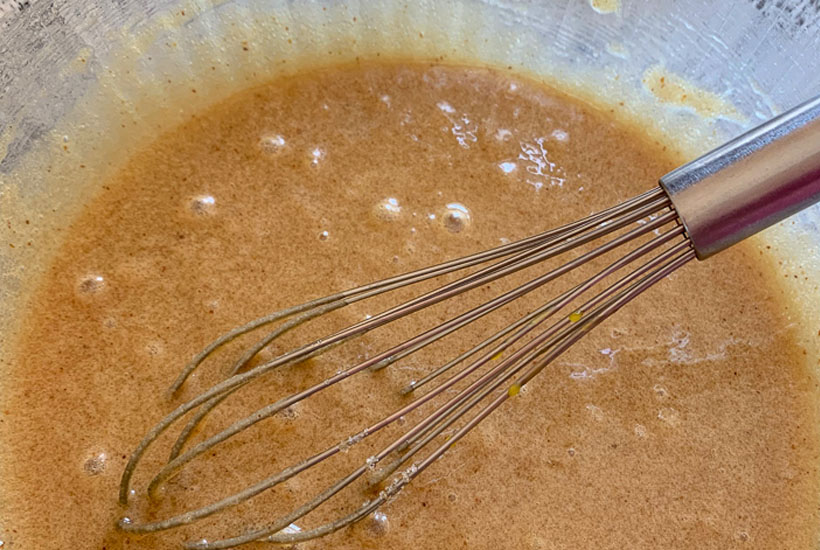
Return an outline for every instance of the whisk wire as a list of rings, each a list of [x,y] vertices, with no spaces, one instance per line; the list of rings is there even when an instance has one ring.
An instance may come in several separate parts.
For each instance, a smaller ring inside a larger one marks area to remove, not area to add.
[[[237,537],[205,543],[194,543],[189,547],[204,549],[229,548],[268,536],[269,542],[294,543],[322,536],[346,526],[365,516],[393,497],[418,474],[440,457],[459,440],[511,396],[509,391],[503,391],[438,448],[420,462],[407,469],[373,500],[367,502],[351,514],[313,529],[296,533],[278,533],[286,526],[300,519],[364,474],[368,468],[401,447],[403,440],[410,437],[414,430],[421,434],[427,425],[436,426],[390,467],[395,470],[493,392],[509,383],[510,378],[540,355],[547,355],[517,379],[517,385],[523,386],[542,369],[596,326],[647,288],[695,257],[687,242],[682,242],[652,260],[634,272],[626,276],[583,305],[591,312],[583,321],[574,326],[566,319],[561,320],[526,347],[486,374],[439,409],[449,414],[430,415],[404,436],[387,447],[327,490],[318,495],[301,507],[268,526]],[[511,364],[514,369],[504,373]]]
[[[234,375],[268,344],[285,333],[309,320],[364,299],[404,286],[511,254],[517,255],[476,272],[386,311],[372,318],[353,325],[346,330],[354,331],[363,327],[376,328],[382,320],[399,312],[405,314],[412,311],[407,308],[438,296],[438,300],[426,304],[422,308],[451,296],[441,294],[458,287],[460,293],[509,274],[505,272],[492,278],[488,277],[500,269],[542,252],[541,256],[530,263],[519,263],[516,271],[560,253],[567,249],[554,249],[545,253],[546,247],[560,238],[573,248],[616,230],[667,204],[667,200],[660,189],[655,189],[602,212],[563,227],[467,257],[409,273],[283,310],[256,320],[230,332],[212,343],[185,368],[171,388],[171,393],[176,392],[187,377],[209,354],[222,345],[244,333],[289,315],[295,315],[256,343],[235,363],[229,374]],[[171,450],[169,460],[175,459],[199,423],[231,394],[241,388],[241,383],[205,404],[184,427]],[[335,334],[322,346],[311,351],[304,346],[259,367],[271,368],[283,366],[308,359],[359,334],[354,332],[345,338]],[[395,355],[369,367],[373,369],[383,368],[416,350],[408,350],[402,354]],[[595,226],[600,226],[598,230],[586,235],[583,240],[573,239],[581,232]],[[633,209],[631,215],[608,225],[614,218]],[[471,287],[465,284],[481,277],[486,277]],[[539,245],[531,250],[524,247]]]
[[[626,242],[675,220],[674,212],[667,212],[650,222],[640,226],[529,282],[503,294],[481,305],[399,344],[359,364],[337,373],[333,376],[303,391],[269,405],[255,412],[208,439],[198,444],[185,453],[176,457],[164,466],[151,482],[149,486],[149,493],[153,495],[159,484],[177,469],[218,444],[286,408],[340,381],[386,360],[393,362],[396,355],[406,356],[428,345],[494,311],[553,280],[571,270],[620,246]],[[651,247],[644,247],[637,249],[643,253],[660,244],[656,243]],[[403,316],[404,312],[398,308],[393,314]],[[615,264],[623,265],[623,258]],[[420,307],[418,303],[410,307]]]
[[[351,289],[333,294],[280,310],[259,318],[239,327],[235,328],[216,339],[194,357],[182,370],[170,388],[170,392],[175,395],[190,375],[201,363],[217,349],[242,335],[268,324],[318,307],[332,302],[343,301],[349,304],[359,295],[369,292],[379,290],[386,292],[393,289],[393,285],[404,283],[410,284],[469,267],[526,249],[536,243],[540,243],[550,238],[565,237],[573,230],[604,222],[632,208],[637,208],[666,196],[660,188],[655,188],[619,204],[563,226],[491,249],[417,270]]]
[[[394,320],[481,285],[485,284],[613,232],[662,209],[669,209],[669,202],[661,189],[655,189],[608,210],[567,226],[570,231],[561,233],[559,229],[545,232],[548,236],[570,235],[570,241],[541,241],[537,238],[530,237],[522,241],[534,246],[533,250],[518,251],[521,241],[470,256],[466,263],[473,265],[513,252],[513,256],[465,277],[340,331],[326,338],[314,341],[243,372],[230,377],[191,400],[179,406],[148,432],[132,454],[123,473],[119,497],[121,505],[127,504],[130,481],[137,464],[148,447],[178,419],[192,410],[210,401],[218,401],[205,406],[184,429],[172,451],[175,460],[182,446],[199,422],[228,395],[271,369],[296,363],[317,355],[331,346],[367,332]],[[440,274],[463,268],[457,259],[440,265],[447,268],[428,268],[361,287],[343,294],[361,294],[370,297],[390,289],[433,277],[430,273]],[[351,300],[346,298],[329,301],[321,298],[307,303],[318,303],[322,313],[336,308],[336,302]],[[171,388],[172,393],[197,366],[192,362],[185,368]],[[309,310],[300,305],[283,311],[298,312],[298,323],[310,316]],[[227,333],[232,338],[238,337],[240,328]],[[342,375],[336,379],[329,379],[328,385],[347,377]],[[244,326],[261,326],[259,319]],[[275,313],[260,319],[282,318]],[[374,360],[366,369],[379,362]],[[586,233],[577,233],[595,227]],[[212,343],[208,348],[217,349]]]
[[[696,256],[664,192],[657,188],[614,207],[559,228],[482,252],[345,291],[272,313],[232,330],[215,340],[186,365],[170,389],[175,394],[191,373],[218,348],[242,335],[279,320],[285,321],[252,344],[233,365],[227,378],[174,409],[148,432],[130,457],[121,481],[120,502],[127,503],[133,474],[146,450],[175,422],[192,413],[172,446],[169,459],[148,482],[148,494],[155,499],[159,486],[192,460],[255,424],[362,371],[383,368],[426,347],[572,271],[653,232],[657,235],[621,255],[595,274],[543,304],[401,390],[407,396],[459,365],[464,366],[433,388],[352,436],[241,490],[202,507],[152,522],[121,521],[121,529],[143,533],[178,527],[224,511],[290,479],[368,437],[462,383],[466,385],[357,468],[297,508],[266,525],[234,537],[189,543],[187,547],[202,549],[230,548],[256,540],[291,543],[321,536],[357,521],[396,496],[402,488],[575,342],[646,289]],[[612,238],[522,284],[321,381],[267,405],[186,449],[195,429],[213,409],[244,386],[273,369],[303,361],[396,320],[613,234]],[[492,263],[347,327],[244,370],[255,356],[273,341],[299,325],[355,302],[488,262]],[[376,497],[342,518],[299,533],[281,532],[285,527],[306,516],[368,472],[371,486],[397,475]],[[534,336],[537,328],[618,271],[659,249],[659,253],[611,284]],[[465,422],[428,454],[397,474],[399,469],[463,418]],[[384,464],[393,453],[399,456]]]

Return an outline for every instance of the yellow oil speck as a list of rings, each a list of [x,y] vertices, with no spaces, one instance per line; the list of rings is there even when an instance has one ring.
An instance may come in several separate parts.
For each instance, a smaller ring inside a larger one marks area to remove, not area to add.
[[[498,352],[494,354],[491,358],[491,360],[496,360],[502,357],[503,353],[503,351],[498,351]]]
[[[583,316],[583,312],[579,311],[577,311],[572,313],[568,316],[568,320],[572,323],[574,323],[580,320]]]
[[[521,386],[517,383],[510,386],[507,393],[509,397],[513,397],[519,394],[521,387]]]

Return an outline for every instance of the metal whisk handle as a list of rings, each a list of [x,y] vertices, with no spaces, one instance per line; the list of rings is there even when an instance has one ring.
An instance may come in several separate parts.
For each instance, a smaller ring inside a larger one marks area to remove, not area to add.
[[[704,259],[820,200],[820,97],[816,97],[786,112],[662,177],[659,182],[669,195],[699,258]]]

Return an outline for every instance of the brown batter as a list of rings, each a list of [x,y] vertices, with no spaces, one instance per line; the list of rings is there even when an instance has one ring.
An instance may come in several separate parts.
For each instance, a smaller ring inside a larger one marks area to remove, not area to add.
[[[179,403],[164,393],[182,365],[205,344],[237,324],[303,300],[525,236],[598,210],[649,188],[680,160],[604,112],[519,78],[483,70],[399,64],[334,68],[284,79],[244,93],[195,118],[138,154],[77,221],[33,304],[11,394],[5,397],[2,418],[15,461],[2,538],[11,549],[176,549],[180,541],[229,534],[239,523],[235,514],[177,532],[133,538],[115,530],[117,484],[127,456],[148,428]],[[550,367],[382,510],[387,514],[299,548],[509,548],[520,549],[611,548],[815,548],[818,540],[818,442],[814,409],[816,385],[773,296],[773,275],[762,270],[754,245],[741,245],[703,264],[690,264],[618,314]],[[452,349],[439,347],[303,404],[211,457],[211,478],[199,478],[196,466],[171,482],[158,509],[128,513],[165,513],[207,502],[349,434],[363,419],[403,404],[397,390],[452,355]],[[208,422],[219,427],[242,411],[304,386],[429,325],[430,318],[374,335],[321,359],[275,373],[246,403],[230,403]],[[323,471],[237,512],[254,526],[283,512],[276,503],[296,503],[332,477]],[[191,397],[213,382],[240,347],[231,346],[187,385],[183,397]],[[352,307],[306,334],[315,336],[379,310],[385,303]],[[474,343],[488,329],[475,326],[459,336]],[[429,312],[434,318],[462,310],[456,306]],[[519,314],[535,304],[517,304]]]

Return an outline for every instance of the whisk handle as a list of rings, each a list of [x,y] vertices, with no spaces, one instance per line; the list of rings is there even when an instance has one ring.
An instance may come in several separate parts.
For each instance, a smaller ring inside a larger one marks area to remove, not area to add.
[[[784,113],[662,177],[660,183],[669,195],[699,258],[704,259],[815,203],[820,201],[820,97],[816,97]]]

